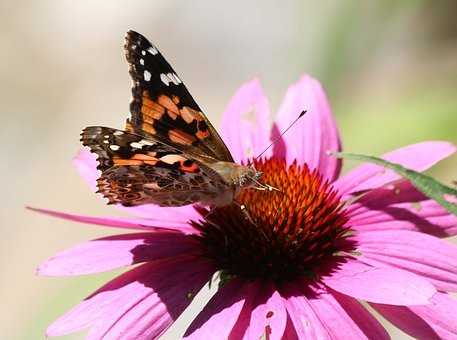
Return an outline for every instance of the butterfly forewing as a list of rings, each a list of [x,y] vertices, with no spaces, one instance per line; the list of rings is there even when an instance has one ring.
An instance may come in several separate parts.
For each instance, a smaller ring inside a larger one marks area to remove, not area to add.
[[[133,84],[132,93],[133,97],[130,108],[131,116],[126,122],[126,131],[96,126],[83,129],[81,141],[98,155],[98,168],[102,173],[97,181],[99,192],[109,199],[109,203],[118,203],[128,206],[152,203],[164,206],[177,206],[198,203],[220,206],[230,204],[242,186],[248,186],[253,177],[252,168],[235,164],[229,150],[187,90],[181,80],[155,46],[137,32],[129,31],[126,36],[125,51]]]
[[[220,137],[207,118],[196,103],[179,77],[155,46],[150,43],[145,37],[135,31],[129,31],[126,36],[125,51],[127,60],[129,64],[129,71],[133,81],[132,94],[133,98],[130,106],[131,116],[127,121],[126,130],[139,135],[157,140],[180,149],[196,157],[204,159],[208,162],[215,161],[222,161],[233,162],[232,156]]]

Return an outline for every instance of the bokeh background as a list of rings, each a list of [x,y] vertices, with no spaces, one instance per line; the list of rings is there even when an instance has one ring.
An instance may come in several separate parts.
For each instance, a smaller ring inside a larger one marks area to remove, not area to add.
[[[81,1],[14,1],[0,0],[0,112],[1,122],[0,143],[3,155],[0,161],[1,189],[0,288],[0,339],[43,339],[45,326],[116,273],[74,278],[43,278],[35,276],[35,266],[56,252],[81,241],[117,232],[112,230],[58,220],[24,210],[25,204],[87,214],[116,215],[116,210],[103,204],[79,178],[70,161],[79,147],[79,133],[84,126],[98,124],[121,128],[128,111],[130,84],[122,49],[124,33],[130,28],[141,32],[157,44],[191,90],[193,95],[216,126],[230,97],[242,83],[254,77],[260,77],[274,112],[289,84],[297,80],[302,73],[308,73],[319,79],[327,90],[343,138],[345,150],[377,155],[394,148],[424,140],[442,139],[457,142],[457,4],[456,0],[372,1],[241,1],[217,2],[209,0],[177,1],[168,0],[122,1],[85,0]],[[455,156],[434,168],[431,173],[447,183],[457,178],[457,160]],[[177,339],[191,318],[189,312],[162,338]],[[392,335],[396,340],[407,336],[392,328]],[[76,334],[64,339],[82,339],[84,334]],[[193,310],[198,310],[198,300]]]

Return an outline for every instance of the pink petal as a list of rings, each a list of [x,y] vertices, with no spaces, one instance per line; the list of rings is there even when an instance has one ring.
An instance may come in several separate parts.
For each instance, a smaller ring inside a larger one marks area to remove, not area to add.
[[[304,295],[302,284],[289,283],[281,287],[281,294],[284,299],[284,303],[295,330],[299,339],[330,339],[328,332],[318,316],[311,306],[308,300]]]
[[[184,310],[191,301],[191,296],[196,294],[210,277],[213,271],[211,266],[192,257],[181,256],[176,258],[144,264],[116,278],[101,288],[52,324],[47,331],[48,336],[66,335],[92,326],[88,339],[97,339],[156,338],[162,334]]]
[[[213,297],[199,314],[187,330],[184,339],[227,339],[240,314],[246,299],[245,295],[246,289],[243,282],[235,279],[223,286]]]
[[[381,157],[392,162],[400,164],[416,171],[422,171],[426,170],[441,160],[453,154],[456,149],[454,145],[448,142],[430,141],[407,146],[386,154]],[[346,195],[371,189],[380,187],[384,185],[400,178],[396,173],[381,166],[370,164],[364,164],[357,167],[344,176],[335,181],[334,186],[341,194]]]
[[[65,314],[51,324],[46,331],[46,336],[59,336],[68,334],[88,328],[95,322],[101,318],[103,314],[107,312],[111,306],[117,305],[122,297],[125,297],[127,292],[135,292],[135,286],[139,286],[137,281],[148,275],[149,271],[153,266],[157,270],[157,263],[152,264],[145,264],[127,272],[110,281]]]
[[[81,149],[73,159],[73,163],[81,177],[84,179],[93,191],[96,191],[97,185],[96,181],[102,172],[96,169],[98,163],[96,154],[91,153],[89,147],[85,147]]]
[[[415,338],[420,339],[457,339],[457,322],[456,318],[457,312],[457,301],[448,295],[443,293],[436,293],[433,297],[430,304],[425,306],[419,306],[409,307],[372,304],[375,309],[396,326]]]
[[[329,339],[339,339],[344,333],[344,338],[349,339],[390,339],[389,335],[382,325],[356,300],[342,294],[335,292],[331,292],[321,289],[313,289],[315,294],[308,293],[308,300],[310,305],[324,325],[327,330]]]
[[[284,151],[277,147],[275,157],[285,157],[290,165],[295,159],[300,164],[307,163],[311,170],[316,169],[327,179],[333,180],[338,176],[341,166],[341,161],[328,155],[327,151],[339,151],[341,147],[339,135],[336,124],[333,118],[330,107],[324,91],[318,81],[305,74],[296,84],[289,87],[283,102],[279,109],[277,117],[277,128],[274,136],[280,131],[284,131],[298,116],[303,110],[307,110],[306,115],[299,120],[283,137],[286,147]]]
[[[250,339],[259,339],[263,337],[272,340],[281,340],[285,330],[287,318],[287,314],[285,308],[283,299],[272,284],[265,284],[258,293],[254,301],[254,307],[251,313],[251,318],[248,333]]]
[[[124,211],[132,215],[149,220],[152,224],[156,224],[164,221],[169,224],[181,224],[186,223],[190,220],[197,220],[201,219],[201,216],[195,209],[192,205],[183,206],[179,207],[161,207],[157,205],[150,204],[146,204],[137,206],[127,207],[120,205],[114,205],[118,209]]]
[[[424,277],[435,285],[439,290],[453,291],[457,291],[457,248],[456,246],[432,236],[417,232],[407,231],[374,231],[360,233],[350,237],[358,244],[357,249],[363,256],[362,261],[367,262],[366,259],[378,261],[376,263],[383,263],[396,268],[403,269]]]
[[[49,259],[39,266],[37,273],[43,276],[65,276],[89,274],[106,271],[138,263],[166,258],[181,255],[200,252],[199,244],[193,238],[177,232],[151,232],[149,233],[140,233],[119,235],[101,238],[84,243],[59,253]]]
[[[452,336],[457,338],[457,300],[449,295],[444,293],[438,293],[433,296],[431,305],[423,306],[413,306],[409,308],[422,318],[427,321],[440,336],[440,337],[449,339]]]
[[[330,273],[321,277],[322,282],[329,287],[341,293],[352,297],[370,302],[398,305],[414,305],[427,304],[436,291],[433,285],[419,276],[400,269],[369,266],[359,261],[348,258]]]
[[[246,285],[245,302],[243,308],[228,338],[229,340],[246,339],[258,339],[264,337],[268,339],[281,339],[285,331],[287,320],[287,313],[285,309],[284,302],[282,298],[272,284],[261,281],[254,281]]]
[[[185,222],[191,219],[199,219],[200,215],[195,210],[192,206],[174,207],[162,207],[151,204],[144,205],[128,207],[120,205],[115,205],[115,207],[136,216],[149,219],[157,225],[161,221],[172,224],[175,222]],[[100,176],[101,172],[96,169],[98,163],[96,160],[96,155],[90,152],[87,148],[82,148],[74,158],[73,162],[79,173],[88,184],[93,191],[96,191],[96,179]]]
[[[349,207],[348,212],[349,219],[348,224],[354,230],[361,232],[367,231],[398,230],[407,230],[418,231],[436,236],[443,237],[452,236],[457,233],[457,216],[451,214],[433,200],[429,199],[419,192],[407,182],[402,182],[383,188],[379,188],[371,191]]]
[[[160,221],[160,218],[154,219],[138,219],[118,217],[94,217],[67,213],[55,211],[52,210],[27,207],[27,209],[55,217],[67,220],[84,223],[119,228],[150,231],[159,230],[176,230],[186,234],[190,234],[199,233],[187,221],[183,220],[170,221],[166,219]]]
[[[246,164],[247,160],[257,155],[270,144],[269,135],[269,106],[268,101],[264,94],[261,86],[259,80],[255,79],[246,83],[239,89],[231,100],[222,118],[221,136],[222,136],[236,162],[242,162]],[[264,154],[267,156],[271,154],[271,151]]]

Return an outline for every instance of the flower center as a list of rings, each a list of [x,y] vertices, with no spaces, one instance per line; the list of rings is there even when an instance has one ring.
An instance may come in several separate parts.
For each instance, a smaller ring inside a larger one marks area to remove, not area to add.
[[[264,191],[253,189],[246,189],[237,198],[237,202],[225,207],[216,208],[210,212],[202,208],[197,208],[205,219],[201,222],[193,222],[194,226],[202,232],[199,238],[204,247],[205,255],[209,257],[224,274],[231,276],[239,276],[249,280],[260,278],[278,281],[288,280],[302,276],[313,276],[314,270],[325,259],[333,255],[338,251],[337,242],[342,239],[348,230],[345,226],[347,219],[336,191],[334,191],[328,182],[324,182],[317,171],[310,171],[307,166],[298,166],[294,163],[288,168],[284,160],[274,159],[254,161],[255,168],[263,173],[261,181],[277,189]]]

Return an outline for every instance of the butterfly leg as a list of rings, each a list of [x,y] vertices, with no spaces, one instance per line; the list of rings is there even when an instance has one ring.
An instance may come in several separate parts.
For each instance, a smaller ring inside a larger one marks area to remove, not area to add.
[[[281,190],[268,184],[265,184],[265,185],[267,189],[265,190],[271,191],[275,191],[282,192]]]
[[[207,223],[211,225],[216,228],[216,229],[221,230],[221,226],[215,223],[213,219],[211,219],[211,215],[212,215],[215,209],[214,208],[216,207],[208,207],[208,210],[206,214],[202,215],[202,217],[205,221]]]
[[[235,205],[237,205],[238,206],[245,217],[250,223],[255,225],[254,221],[251,217],[248,211],[246,206],[245,205],[240,203],[236,201],[233,201]]]
[[[281,190],[268,184],[264,184],[257,182],[258,185],[253,187],[255,189],[261,191],[277,191],[281,192]]]

